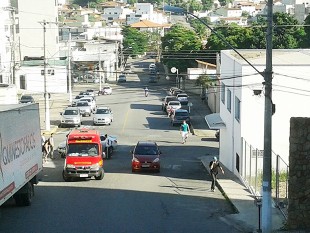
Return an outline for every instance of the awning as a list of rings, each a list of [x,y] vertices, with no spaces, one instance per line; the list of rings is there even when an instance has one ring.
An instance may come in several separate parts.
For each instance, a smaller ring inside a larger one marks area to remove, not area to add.
[[[222,119],[221,118],[219,113],[212,113],[214,114],[209,114],[205,116],[205,120],[208,125],[210,129],[218,129],[225,128],[226,126]]]

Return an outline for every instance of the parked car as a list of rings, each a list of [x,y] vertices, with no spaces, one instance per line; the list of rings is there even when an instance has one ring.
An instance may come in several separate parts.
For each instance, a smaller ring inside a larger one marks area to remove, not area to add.
[[[100,124],[109,125],[113,122],[113,114],[112,110],[108,107],[98,107],[95,113],[94,112],[93,120],[93,124],[96,125]]]
[[[103,157],[107,159],[111,158],[111,157],[116,149],[117,149],[118,144],[117,137],[115,136],[109,135],[108,134],[106,139],[106,133],[101,133],[100,136],[101,143],[103,150],[104,152],[105,150],[105,157]]]
[[[177,109],[180,109],[181,108],[181,104],[180,101],[169,101],[166,107],[166,111],[169,116],[171,115],[171,113]]]
[[[183,104],[183,106],[188,104],[188,95],[184,92],[177,94],[177,98],[180,102],[182,106]]]
[[[181,90],[179,88],[175,87],[171,87],[169,90],[169,94],[172,95],[173,95],[174,91],[177,90]]]
[[[75,107],[68,107],[64,110],[65,111],[60,113],[61,116],[60,127],[71,126],[76,126],[80,127],[82,122],[81,117],[81,116],[79,108]]]
[[[154,69],[156,69],[156,64],[155,63],[151,63],[149,66],[149,70]]]
[[[185,120],[188,125],[192,124],[191,123],[190,119],[190,115],[188,111],[184,109],[177,109],[173,111],[173,114],[172,112],[170,119],[171,117],[171,125],[173,126],[177,124],[182,124],[184,120]]]
[[[57,150],[58,152],[61,157],[61,158],[65,158],[66,156],[67,146],[67,142],[65,141],[63,141],[58,145]]]
[[[111,95],[112,93],[112,88],[111,87],[107,85],[107,86],[102,87],[102,90],[98,92],[98,95]]]
[[[72,100],[72,104],[70,105],[75,106],[76,106],[76,103],[82,98],[86,96],[84,95],[78,95]]]
[[[156,142],[148,141],[139,141],[132,151],[131,150],[132,158],[131,166],[132,168],[132,172],[134,172],[144,170],[152,170],[158,172],[160,172],[160,156],[161,152]]]
[[[124,74],[120,74],[117,81],[117,82],[121,83],[119,82],[126,82],[127,80],[126,79],[126,75]]]
[[[162,104],[162,110],[166,112],[166,109],[168,102],[173,101],[177,101],[177,98],[174,96],[167,96],[161,100],[163,101]]]
[[[19,102],[20,103],[24,104],[27,103],[35,103],[35,102],[34,98],[30,95],[24,95],[22,96],[21,97],[21,98]]]
[[[90,103],[92,110],[92,111],[96,111],[96,103],[94,99],[95,98],[91,96],[87,97],[86,96],[82,97],[79,101],[86,101]]]
[[[86,92],[87,93],[91,96],[95,97],[95,91],[92,89],[87,89]]]
[[[92,108],[89,102],[87,101],[79,101],[76,103],[76,107],[79,108],[80,112],[82,116],[91,116],[92,110]]]

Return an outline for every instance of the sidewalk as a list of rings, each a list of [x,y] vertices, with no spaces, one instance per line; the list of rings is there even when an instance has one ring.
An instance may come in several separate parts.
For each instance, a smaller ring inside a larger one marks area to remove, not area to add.
[[[232,205],[235,210],[236,210],[237,214],[233,214],[228,216],[222,217],[222,220],[232,225],[243,232],[259,232],[259,210],[255,203],[255,198],[237,176],[224,167],[225,174],[219,174],[218,177],[217,187]],[[206,104],[201,102],[200,96],[189,93],[191,97],[190,101],[194,104],[191,111],[192,119],[192,133],[199,137],[212,140],[215,140],[215,130],[210,130],[205,121],[205,115],[212,113]],[[286,220],[278,208],[272,207],[272,228],[274,232],[282,228]],[[209,163],[214,157],[219,155],[210,155],[208,156],[202,156],[200,159],[209,174]]]

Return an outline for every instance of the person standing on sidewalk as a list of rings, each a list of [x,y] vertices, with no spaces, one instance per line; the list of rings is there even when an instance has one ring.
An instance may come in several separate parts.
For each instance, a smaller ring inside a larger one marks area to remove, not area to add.
[[[180,131],[182,138],[182,143],[183,145],[186,141],[188,137],[189,133],[189,126],[186,122],[185,119],[180,127]]]
[[[52,133],[49,139],[49,148],[50,158],[53,159],[54,159],[54,142],[53,133]]]
[[[212,176],[211,191],[214,192],[215,186],[215,184],[219,170],[220,169],[223,175],[224,173],[224,171],[218,160],[216,156],[214,156],[213,160],[209,163],[211,178]]]

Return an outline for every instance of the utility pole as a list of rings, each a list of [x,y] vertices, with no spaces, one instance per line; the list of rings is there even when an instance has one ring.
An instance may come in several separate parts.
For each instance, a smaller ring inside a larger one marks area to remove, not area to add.
[[[43,22],[39,22],[43,27],[43,38],[44,56],[44,90],[45,108],[45,130],[49,131],[50,129],[50,115],[49,98],[49,94],[47,91],[47,74],[46,70],[47,68],[46,49],[46,25],[49,24],[58,24],[55,22],[48,22],[45,20],[41,21]]]
[[[98,58],[99,62],[99,67],[98,65],[99,71],[99,91],[103,90],[102,89],[102,79],[101,74],[102,76],[101,60],[101,47],[99,44],[99,60]]]
[[[272,45],[273,23],[273,0],[268,0],[267,5],[267,22],[266,45],[266,68],[264,73],[265,87],[265,104],[264,127],[264,147],[263,170],[263,181],[262,188],[263,186],[262,207],[262,233],[270,233],[272,230],[272,223],[271,202],[272,198],[271,197],[271,169],[272,159],[271,155],[272,151],[272,116],[273,112],[272,93],[272,51],[273,43]]]
[[[118,43],[116,40],[116,63],[115,68],[116,80],[117,82],[118,76],[118,72],[117,74],[118,66],[118,58],[119,54],[118,47]]]
[[[10,83],[12,84],[16,84],[16,77],[15,72],[16,74],[16,40],[16,25],[15,16],[16,8],[14,7],[3,7],[3,10],[8,11],[10,11],[12,22],[12,41],[9,39],[11,47],[11,54],[10,73]]]
[[[68,48],[68,76],[69,92],[69,102],[72,103],[72,89],[71,74],[71,33],[69,33]]]

